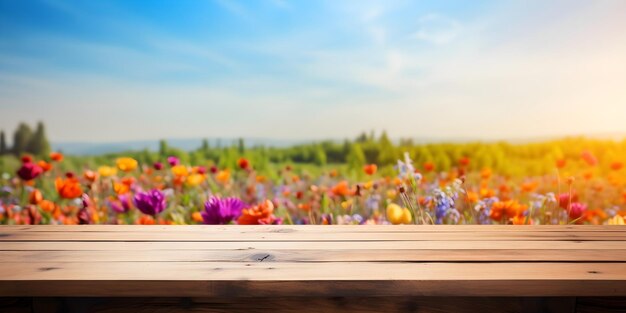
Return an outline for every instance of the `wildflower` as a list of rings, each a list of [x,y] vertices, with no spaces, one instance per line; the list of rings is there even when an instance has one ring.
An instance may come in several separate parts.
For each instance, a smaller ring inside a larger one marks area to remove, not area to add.
[[[614,161],[616,162],[612,162],[610,166],[612,170],[617,171],[621,170],[623,168],[624,164],[625,163],[618,161]]]
[[[57,207],[55,203],[51,201],[47,200],[43,200],[38,203],[38,204],[41,209],[46,212],[50,213],[54,211]]]
[[[608,222],[609,225],[626,225],[625,219],[620,215],[615,215],[615,216],[609,219]]]
[[[274,204],[268,200],[264,200],[266,201],[254,206],[242,210],[242,215],[237,219],[238,224],[245,225],[256,225],[261,224],[265,225],[274,224],[282,224],[282,219],[276,218],[273,213],[274,211]]]
[[[209,168],[211,169],[209,169],[212,174],[216,174],[219,170],[217,166],[214,165]]]
[[[34,189],[30,192],[29,197],[29,203],[35,205],[39,204],[42,200],[43,202],[43,196],[41,192],[37,189]]]
[[[566,209],[569,207],[570,201],[574,202],[578,201],[578,195],[574,193],[570,196],[570,194],[568,193],[562,193],[564,194],[560,194],[558,198],[559,206],[564,209]]]
[[[179,165],[180,163],[180,159],[174,156],[169,156],[167,159],[168,164],[173,167]]]
[[[189,172],[186,166],[182,165],[176,165],[171,168],[172,173],[176,176],[179,177],[187,176],[189,173]]]
[[[53,152],[49,154],[51,160],[56,162],[60,162],[64,159],[64,155],[62,153],[58,152]]]
[[[24,156],[22,159],[22,166],[17,170],[17,174],[22,180],[26,181],[30,181],[36,178],[43,173],[43,169],[38,165],[32,162],[32,158],[28,156]]]
[[[556,167],[560,169],[565,167],[567,163],[566,159],[557,159],[555,165],[556,163]]]
[[[403,208],[398,205],[394,203],[390,203],[386,208],[386,212],[387,220],[391,223],[395,225],[400,224],[410,224],[412,220],[411,212],[407,208]]]
[[[204,181],[205,177],[204,175],[200,174],[192,174],[188,176],[186,180],[186,185],[190,187],[194,187],[199,185]]]
[[[466,156],[462,157],[459,161],[459,165],[460,165],[464,167],[469,165],[470,161],[471,160],[467,157]]]
[[[138,163],[135,159],[128,157],[117,158],[116,163],[117,167],[122,171],[126,172],[130,172],[136,169],[138,165]]]
[[[242,157],[237,161],[237,165],[242,169],[245,170],[249,169],[250,164],[248,160]]]
[[[365,173],[365,174],[370,175],[370,176],[375,174],[377,171],[377,165],[375,164],[367,164],[369,165],[365,165],[363,169]]]
[[[490,213],[490,217],[494,220],[498,221],[503,219],[508,220],[513,218],[517,216],[523,216],[526,211],[528,207],[526,205],[522,205],[515,200],[510,200],[506,201],[499,201],[494,203],[491,207]]]
[[[77,178],[76,179],[72,173],[67,173],[65,179],[60,177],[56,178],[55,183],[55,187],[58,193],[62,198],[69,199],[74,199],[80,197],[83,193],[82,189]]]
[[[350,189],[347,181],[342,181],[332,187],[331,192],[336,196],[341,196],[345,197],[346,196],[351,195]]]
[[[153,164],[153,168],[158,171],[158,170],[162,170],[163,168],[163,164],[160,162],[154,162]]]
[[[216,176],[216,180],[221,183],[224,184],[228,183],[230,179],[230,172],[227,168],[226,170],[219,171]]]
[[[203,175],[207,173],[207,168],[204,166],[198,166],[195,168],[195,172],[199,174],[202,174]]]
[[[43,160],[41,160],[37,162],[37,165],[42,168],[42,169],[44,173],[50,171],[52,168],[52,164],[47,162]]]
[[[231,197],[222,199],[218,197],[212,196],[204,203],[204,209],[201,213],[203,220],[205,224],[227,224],[240,216],[245,204],[238,198]]]
[[[199,223],[203,222],[203,218],[200,212],[193,212],[191,216],[193,221],[197,223]]]
[[[115,167],[107,166],[101,166],[98,168],[98,172],[101,177],[108,177],[113,176],[117,174],[117,170]]]
[[[87,170],[83,173],[83,177],[90,182],[94,182],[97,178],[97,173],[93,171],[89,170]]]
[[[593,166],[597,165],[598,161],[596,157],[589,151],[584,151],[581,153],[581,157],[589,166]]]
[[[570,209],[565,209],[569,211],[568,213],[570,218],[574,220],[576,220],[583,216],[583,215],[587,209],[587,205],[577,202],[573,202],[569,208]]]
[[[432,162],[425,162],[423,165],[424,171],[429,172],[430,172],[434,171],[435,167],[434,163]]]
[[[162,212],[166,207],[166,202],[165,195],[161,191],[157,189],[152,190],[147,192],[139,192],[133,197],[135,205],[141,212],[145,214],[154,216]]]

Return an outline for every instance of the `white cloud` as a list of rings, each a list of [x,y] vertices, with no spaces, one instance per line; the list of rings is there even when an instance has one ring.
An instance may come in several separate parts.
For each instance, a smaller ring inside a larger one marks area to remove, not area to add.
[[[420,17],[418,21],[419,25],[419,28],[413,36],[418,39],[440,45],[449,43],[455,39],[459,34],[461,30],[461,24],[456,20],[437,14],[430,14]]]

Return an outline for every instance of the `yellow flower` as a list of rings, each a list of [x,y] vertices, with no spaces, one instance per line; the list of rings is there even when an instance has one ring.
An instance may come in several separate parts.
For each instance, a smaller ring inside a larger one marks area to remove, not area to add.
[[[386,212],[387,220],[395,225],[400,224],[411,224],[412,220],[411,212],[407,208],[403,208],[398,205],[394,203],[390,203],[387,207]]]
[[[389,189],[386,193],[386,195],[388,199],[392,199],[393,200],[397,196],[397,192],[393,189]]]
[[[626,225],[625,219],[620,215],[615,215],[614,217],[609,219],[608,222],[609,225]]]
[[[117,174],[117,170],[115,167],[107,166],[101,166],[98,168],[98,172],[101,177],[108,177],[113,176]]]
[[[187,186],[194,187],[199,185],[204,181],[205,177],[204,175],[200,174],[192,174],[188,176],[186,182]]]
[[[351,199],[341,202],[341,207],[346,210],[350,208],[351,208],[352,204],[352,199]]]
[[[132,171],[136,169],[138,165],[138,163],[135,159],[128,157],[117,158],[116,163],[117,166],[121,171],[128,172]]]
[[[187,176],[189,173],[189,172],[186,166],[182,165],[176,165],[171,168],[172,173],[176,176],[180,176],[179,177],[183,176]]]

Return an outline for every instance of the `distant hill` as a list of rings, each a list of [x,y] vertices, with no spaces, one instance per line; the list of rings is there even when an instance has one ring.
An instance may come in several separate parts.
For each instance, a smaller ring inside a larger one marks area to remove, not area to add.
[[[95,155],[128,151],[135,151],[147,149],[154,151],[158,150],[159,140],[138,140],[136,141],[110,142],[54,142],[51,144],[53,151],[61,151],[66,154],[73,155]],[[257,139],[245,139],[245,145],[249,147],[264,145],[262,146],[283,147],[309,142],[311,140],[279,140],[255,138]],[[192,139],[167,139],[168,146],[188,151],[194,150],[200,147],[203,139],[198,138]],[[222,139],[210,138],[209,142],[212,147],[220,146],[228,146],[236,142],[235,138]]]

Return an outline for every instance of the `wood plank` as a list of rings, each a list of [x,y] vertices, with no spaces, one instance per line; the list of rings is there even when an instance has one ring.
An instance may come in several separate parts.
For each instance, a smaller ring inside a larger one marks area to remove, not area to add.
[[[537,262],[523,263],[516,262],[502,263],[495,262],[461,263],[415,262],[411,263],[393,262],[335,262],[331,263],[315,262],[308,263],[274,262],[119,262],[69,262],[61,263],[39,262],[4,262],[0,268],[0,280],[40,281],[51,280],[73,280],[92,281],[112,279],[148,281],[155,280],[275,280],[298,281],[340,280],[457,280],[461,279],[470,280],[626,280],[626,263],[541,263]]]
[[[592,241],[626,241],[626,232],[589,232],[585,233],[567,232],[534,232],[530,231],[497,233],[478,232],[464,233],[456,232],[442,233],[438,232],[408,233],[339,233],[327,232],[291,233],[271,232],[263,233],[238,233],[218,232],[214,233],[196,232],[170,232],[166,231],[158,232],[65,232],[61,231],[53,232],[0,232],[0,241],[108,241],[188,241],[199,242],[222,241],[322,241],[460,241],[468,240],[496,241],[558,240],[569,241],[579,240]]]
[[[3,251],[0,255],[0,263],[9,262],[21,262],[25,263],[40,262],[89,262],[93,263],[110,262],[258,262],[409,262],[559,262],[626,262],[626,249],[616,250],[566,250],[562,249],[546,250],[525,250],[513,249],[499,250],[457,249],[445,250],[439,249],[373,250],[368,249],[356,250],[289,250],[284,250],[134,250],[77,250],[55,251]]]
[[[318,241],[306,242],[287,241],[283,242],[262,241],[252,242],[126,242],[94,242],[90,241],[76,242],[60,242],[56,241],[44,242],[31,241],[25,242],[12,241],[14,242],[0,242],[0,251],[57,250],[136,250],[140,251],[153,250],[266,250],[270,249],[277,250],[291,249],[308,250],[360,250],[365,249],[384,250],[407,249],[430,249],[439,250],[468,249],[472,250],[479,249],[496,249],[500,250],[507,249],[514,249],[521,250],[525,249],[544,250],[564,249],[587,250],[606,250],[625,249],[626,243],[619,241],[366,241],[342,242],[336,241],[322,242]]]

